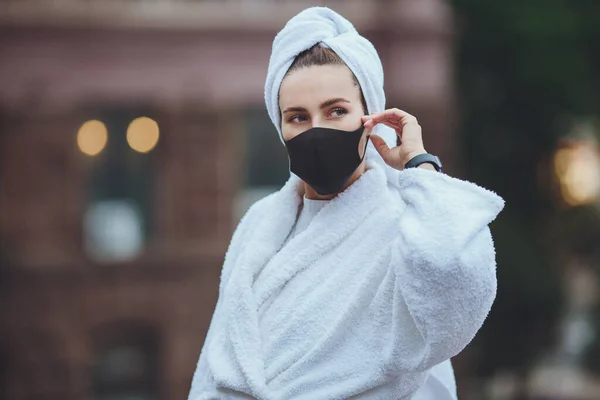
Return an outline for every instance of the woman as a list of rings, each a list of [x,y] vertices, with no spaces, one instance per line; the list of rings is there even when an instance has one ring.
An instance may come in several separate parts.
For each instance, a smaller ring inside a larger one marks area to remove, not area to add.
[[[237,228],[225,258],[216,308],[193,381],[189,400],[226,399],[428,399],[437,400],[456,399],[456,388],[450,358],[460,352],[473,338],[489,312],[496,293],[495,254],[488,225],[504,207],[502,199],[487,190],[441,173],[439,159],[426,153],[417,119],[402,110],[385,108],[382,65],[372,44],[358,34],[349,22],[328,8],[308,8],[290,20],[274,40],[265,89],[268,112],[288,150],[292,175],[281,190],[253,205]]]

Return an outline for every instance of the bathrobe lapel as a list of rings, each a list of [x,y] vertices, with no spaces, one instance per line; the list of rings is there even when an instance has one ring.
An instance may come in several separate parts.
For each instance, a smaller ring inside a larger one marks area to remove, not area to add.
[[[377,204],[377,199],[383,200],[387,189],[384,172],[376,167],[372,167],[357,181],[346,190],[328,203],[313,219],[305,230],[290,240],[270,261],[265,267],[264,278],[253,287],[258,308],[272,296],[276,296],[283,286],[297,274],[314,263],[317,259],[333,249],[351,233],[359,228],[359,224],[371,213]]]
[[[243,244],[235,265],[231,266],[231,274],[221,297],[224,301],[223,307],[213,319],[224,324],[224,329],[218,329],[226,334],[218,339],[222,344],[209,349],[208,359],[213,371],[216,382],[224,387],[235,388],[240,392],[249,394],[258,399],[271,399],[265,382],[260,333],[259,329],[256,303],[252,287],[254,277],[281,247],[295,223],[301,200],[300,190],[301,181],[293,174],[281,190],[260,202],[257,206],[266,208],[268,212],[257,212],[265,217],[249,221],[252,231],[248,236],[247,242]]]
[[[305,230],[284,245],[286,239],[294,226],[301,201],[301,181],[293,175],[282,189],[261,205],[270,209],[264,218],[253,223],[255,227],[232,270],[221,318],[225,318],[227,340],[232,346],[229,356],[234,358],[232,368],[242,373],[244,381],[237,382],[234,386],[248,389],[254,397],[270,398],[266,384],[258,312],[262,304],[280,291],[296,274],[309,267],[321,256],[331,250],[353,231],[359,229],[359,225],[388,195],[385,172],[379,165],[369,165],[370,169],[356,182],[326,205],[317,215]],[[263,269],[264,276],[255,283],[256,278]]]

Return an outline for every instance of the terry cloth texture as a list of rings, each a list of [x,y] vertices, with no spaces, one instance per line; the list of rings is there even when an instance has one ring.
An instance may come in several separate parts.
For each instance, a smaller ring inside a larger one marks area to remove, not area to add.
[[[396,399],[443,400],[456,399],[455,385],[449,359],[460,352],[472,339],[485,320],[496,294],[495,253],[488,225],[502,209],[504,202],[497,195],[474,184],[433,171],[418,169],[401,171],[394,185],[389,184],[382,166],[377,163],[369,163],[367,172],[344,192],[328,202],[303,231],[284,244],[296,221],[302,198],[302,182],[293,175],[281,190],[253,205],[236,230],[223,265],[218,301],[193,381],[189,400],[228,399]]]

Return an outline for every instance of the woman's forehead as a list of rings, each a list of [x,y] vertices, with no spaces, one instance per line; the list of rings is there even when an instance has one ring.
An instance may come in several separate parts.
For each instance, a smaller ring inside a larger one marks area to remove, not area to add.
[[[338,65],[326,65],[324,66],[312,66],[299,69],[292,72],[284,78],[280,88],[279,99],[280,107],[304,107],[315,104],[319,104],[323,101],[335,97],[344,97],[351,101],[360,100],[360,92],[352,78],[352,74],[346,66]]]

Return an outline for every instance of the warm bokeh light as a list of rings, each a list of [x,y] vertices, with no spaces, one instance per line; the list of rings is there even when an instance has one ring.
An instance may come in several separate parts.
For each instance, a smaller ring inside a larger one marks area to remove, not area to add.
[[[574,142],[567,146],[557,150],[554,157],[554,169],[560,185],[561,194],[565,202],[572,206],[584,205],[591,203],[597,199],[600,194],[600,152],[595,142],[587,140],[583,141]]]
[[[105,148],[108,138],[108,134],[106,126],[101,121],[95,120],[88,120],[80,128],[77,135],[77,143],[80,150],[83,153],[90,156],[96,156]]]
[[[157,122],[150,118],[146,117],[140,117],[131,122],[127,130],[127,142],[132,149],[141,153],[146,153],[152,150],[157,144],[159,137],[159,128]]]

